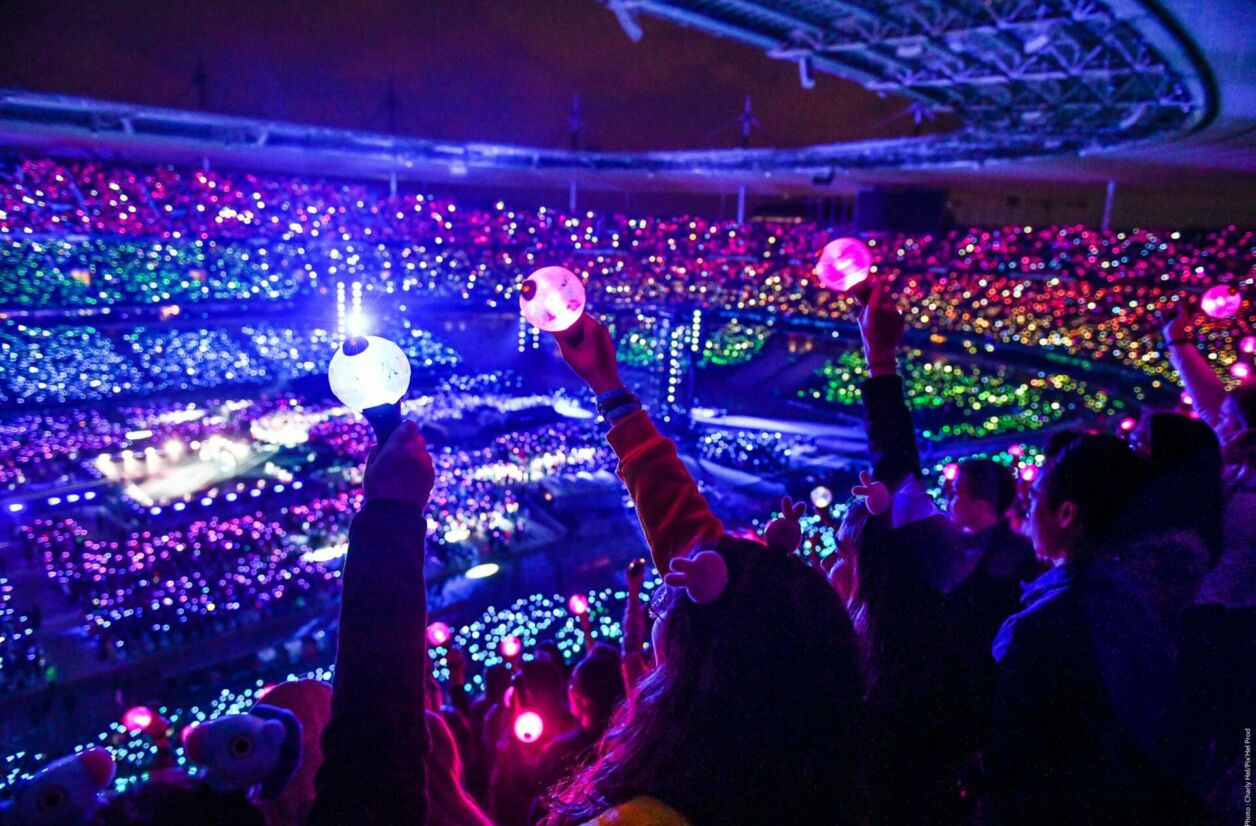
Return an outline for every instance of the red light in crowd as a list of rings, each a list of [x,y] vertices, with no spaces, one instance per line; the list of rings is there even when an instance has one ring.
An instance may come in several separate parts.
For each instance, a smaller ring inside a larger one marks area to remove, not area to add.
[[[942,470],[942,474],[945,480],[950,481],[954,481],[958,474],[959,467],[958,463],[952,462],[945,465]]]
[[[138,706],[127,710],[123,716],[122,723],[127,730],[134,732],[138,732],[143,731],[151,725],[154,719],[154,713],[146,707]]]
[[[1020,477],[1026,482],[1033,482],[1039,472],[1037,466],[1029,465],[1021,470]]]
[[[1135,428],[1137,423],[1135,419],[1128,417],[1122,419],[1119,425],[1120,429],[1124,432],[1130,432]]]
[[[531,743],[539,739],[544,730],[544,724],[540,715],[532,711],[524,711],[517,716],[514,723],[514,733],[516,738],[523,743]]]
[[[1239,351],[1249,355],[1256,354],[1256,335],[1250,335],[1242,338],[1239,343]]]
[[[1182,404],[1189,406],[1193,406],[1193,399],[1187,392],[1183,392],[1180,397]]]
[[[570,612],[576,616],[587,614],[589,610],[589,603],[587,597],[580,594],[575,594],[570,597],[567,604]]]
[[[1245,362],[1236,362],[1231,365],[1230,370],[1231,375],[1236,378],[1242,380],[1246,380],[1251,376],[1252,370],[1251,366]]]
[[[449,626],[442,622],[437,621],[432,623],[427,627],[426,636],[428,643],[435,647],[440,647],[445,645],[451,638],[451,632]]]
[[[508,636],[500,643],[500,650],[503,656],[509,659],[514,659],[520,655],[522,648],[522,641],[516,636]]]
[[[1008,450],[1009,455],[1016,458],[1020,458],[1024,453],[1024,445],[1016,444],[1011,446]]]

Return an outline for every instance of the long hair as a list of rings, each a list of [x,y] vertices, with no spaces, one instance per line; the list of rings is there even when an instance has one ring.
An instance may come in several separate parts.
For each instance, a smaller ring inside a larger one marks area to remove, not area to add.
[[[462,787],[462,763],[452,732],[440,714],[429,710],[425,712],[431,747],[427,761],[427,794],[429,807],[428,822],[434,826],[491,826],[491,822]]]
[[[758,542],[725,537],[716,548],[728,565],[730,580],[724,595],[708,606],[694,605],[683,593],[673,592],[662,619],[659,666],[641,680],[634,700],[617,711],[592,763],[551,792],[548,825],[578,824],[636,797],[648,795],[664,801],[694,823],[853,823],[857,783],[856,758],[859,676],[851,626],[840,600],[822,577],[793,556],[772,551]]]

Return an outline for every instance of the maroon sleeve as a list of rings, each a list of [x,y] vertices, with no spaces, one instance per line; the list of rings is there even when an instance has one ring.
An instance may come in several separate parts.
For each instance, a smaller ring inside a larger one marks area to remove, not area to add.
[[[637,411],[625,417],[610,430],[608,440],[619,458],[618,474],[628,487],[652,553],[654,563],[660,572],[669,571],[670,559],[686,553],[698,544],[715,542],[725,534],[722,523],[716,518],[679,457],[674,443],[660,434],[644,411]]]

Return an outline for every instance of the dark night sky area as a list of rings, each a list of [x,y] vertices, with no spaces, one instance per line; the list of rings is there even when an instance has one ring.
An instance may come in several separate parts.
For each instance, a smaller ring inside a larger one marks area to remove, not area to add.
[[[365,0],[361,2],[182,2],[178,0],[99,0],[92,2],[9,0],[0,12],[0,86],[182,108],[196,107],[192,78],[199,57],[208,75],[208,109],[219,113],[382,131],[389,125],[384,103],[389,76],[395,80],[399,106],[398,132],[416,136],[554,147],[567,145],[567,117],[572,93],[581,94],[587,147],[612,151],[736,146],[738,114],[748,91],[763,129],[751,144],[788,146],[911,134],[912,122],[903,99],[883,99],[853,83],[819,75],[816,89],[802,90],[795,63],[771,60],[757,50],[643,16],[644,40],[632,44],[610,13],[594,0]]]

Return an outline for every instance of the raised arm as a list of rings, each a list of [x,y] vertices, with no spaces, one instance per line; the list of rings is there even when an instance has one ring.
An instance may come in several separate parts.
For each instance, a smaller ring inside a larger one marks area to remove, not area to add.
[[[878,282],[873,288],[867,304],[860,314],[859,324],[870,377],[861,384],[861,392],[865,413],[865,425],[875,478],[886,484],[891,491],[897,490],[905,478],[921,476],[921,466],[913,423],[904,399],[903,383],[897,372],[897,351],[904,328],[904,321],[884,284]]]
[[[1193,398],[1193,405],[1202,420],[1215,430],[1218,428],[1222,406],[1226,398],[1227,393],[1223,383],[1213,367],[1196,346],[1193,336],[1192,314],[1184,304],[1179,304],[1176,314],[1165,324],[1162,331],[1170,360],[1177,372],[1186,391]]]
[[[327,824],[424,824],[427,816],[425,759],[430,748],[424,712],[426,594],[423,567],[426,521],[423,513],[434,481],[433,463],[413,421],[399,426],[384,445],[371,450],[364,477],[365,504],[352,523],[343,580],[338,649],[332,703],[332,716],[322,736],[324,761],[316,777],[316,799],[307,822],[312,826]]]
[[[714,515],[679,457],[674,443],[661,435],[619,378],[614,345],[607,330],[586,314],[569,330],[556,334],[564,360],[600,399],[606,399],[606,415],[614,423],[607,438],[619,459],[618,475],[626,483],[651,550],[655,566],[661,571],[669,570],[670,561],[699,544],[716,542],[724,533],[723,526]]]

